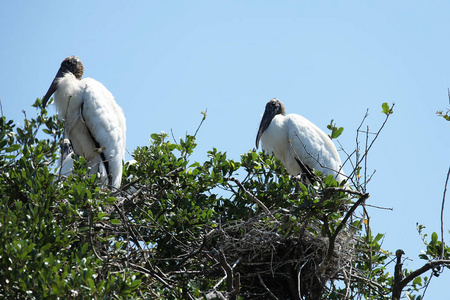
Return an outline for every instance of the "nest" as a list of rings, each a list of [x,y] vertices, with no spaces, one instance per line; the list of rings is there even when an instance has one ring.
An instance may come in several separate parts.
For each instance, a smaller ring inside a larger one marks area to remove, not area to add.
[[[214,287],[219,287],[221,283],[225,281],[227,291],[220,294],[226,298],[232,298],[238,294],[246,299],[320,299],[325,291],[325,286],[333,280],[338,278],[341,271],[349,266],[352,254],[351,247],[352,237],[343,229],[334,242],[334,249],[331,255],[327,256],[329,249],[329,239],[321,234],[322,223],[314,218],[294,223],[302,227],[292,228],[291,214],[287,211],[282,212],[278,211],[275,218],[270,214],[262,214],[245,221],[236,221],[211,230],[204,237],[202,246],[203,250],[196,255],[196,260],[203,260],[205,264],[214,262],[207,277],[221,279]],[[221,298],[216,290],[206,292],[211,300]]]

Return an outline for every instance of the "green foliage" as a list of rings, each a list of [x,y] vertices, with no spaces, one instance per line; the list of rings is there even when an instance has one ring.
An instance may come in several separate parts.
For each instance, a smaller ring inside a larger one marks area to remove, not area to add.
[[[424,260],[431,261],[438,259],[443,259],[450,260],[450,247],[444,244],[444,247],[442,247],[442,241],[438,239],[438,235],[435,231],[431,235],[431,239],[427,241],[428,234],[424,233],[425,226],[417,224],[417,229],[421,237],[423,242],[426,247],[426,251],[422,251],[422,254],[419,255],[420,258]],[[436,272],[435,275],[440,276]],[[447,265],[448,269],[450,266]]]
[[[387,115],[393,114],[393,110],[389,105],[389,104],[385,102],[385,103],[382,104],[382,113],[386,114]]]
[[[75,157],[73,173],[67,177],[60,177],[55,167],[63,130],[61,122],[53,116],[48,117],[38,98],[34,106],[41,110],[36,118],[24,119],[24,125],[16,128],[14,122],[3,117],[0,121],[0,190],[2,197],[0,204],[0,296],[7,298],[107,298],[199,299],[215,290],[231,298],[268,298],[268,289],[280,298],[287,298],[301,290],[305,299],[324,297],[331,299],[380,299],[388,297],[393,280],[387,265],[391,254],[381,248],[383,234],[372,234],[365,218],[361,218],[351,209],[360,205],[366,195],[356,191],[346,192],[342,183],[316,172],[318,181],[309,186],[293,179],[275,157],[252,151],[242,154],[239,161],[229,159],[226,153],[213,148],[204,162],[191,162],[190,158],[196,146],[195,136],[188,135],[178,141],[170,141],[166,133],[152,134],[149,145],[136,148],[132,155],[136,162],[124,166],[122,190],[113,192],[102,188],[96,175],[88,176],[88,166],[84,157]],[[438,253],[440,242],[433,235],[426,255],[433,258]],[[336,126],[330,123],[331,138],[339,137],[343,129]],[[424,280],[418,276],[411,285],[413,291],[424,285]],[[228,268],[234,283],[233,289],[224,273]],[[239,295],[232,295],[237,283],[240,289]]]
[[[444,112],[443,110],[437,111],[436,113],[439,117],[443,117],[445,120],[450,121],[450,109],[447,109],[445,113]],[[449,101],[450,103],[450,88],[448,91]]]
[[[139,284],[134,273],[113,272],[107,269],[100,272],[105,264],[94,255],[87,233],[89,229],[87,220],[95,221],[94,212],[100,211],[107,193],[100,191],[94,177],[88,178],[75,175],[65,181],[59,181],[51,169],[57,160],[58,143],[61,137],[61,123],[54,117],[47,117],[46,110],[41,110],[37,118],[25,119],[22,127],[15,128],[13,121],[9,121],[4,117],[0,119],[0,192],[2,196],[0,203],[0,247],[1,251],[0,262],[0,294],[2,298],[82,298],[120,296],[132,295]],[[45,126],[42,130],[50,139],[36,139],[40,126]],[[41,107],[39,98],[34,106]]]
[[[336,127],[336,124],[333,124],[334,119],[333,121],[332,119],[329,125],[327,125],[327,127],[330,131],[331,129],[331,135],[327,135],[332,139],[334,139],[340,136],[342,133],[344,129],[343,127]]]
[[[450,114],[449,116],[450,110],[447,110],[444,114],[444,111],[440,110],[442,111],[438,111],[435,113],[439,116],[444,118],[445,120],[450,121]]]

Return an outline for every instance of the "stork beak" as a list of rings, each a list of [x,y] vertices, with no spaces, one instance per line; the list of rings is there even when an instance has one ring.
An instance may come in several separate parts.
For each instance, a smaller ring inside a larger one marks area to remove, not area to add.
[[[63,72],[60,67],[57,73],[48,90],[44,97],[42,99],[43,108],[45,108],[46,105],[51,96],[53,95],[57,88],[58,80],[60,78],[63,76]]]
[[[262,135],[268,127],[275,116],[276,114],[276,110],[271,107],[273,106],[266,106],[266,108],[260,124],[260,125],[256,139],[256,147],[257,149],[259,145],[259,141]]]

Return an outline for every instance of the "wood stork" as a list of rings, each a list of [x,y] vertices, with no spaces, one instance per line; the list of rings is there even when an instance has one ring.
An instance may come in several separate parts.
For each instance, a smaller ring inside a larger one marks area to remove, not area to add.
[[[54,94],[54,100],[59,117],[64,121],[65,136],[69,139],[75,153],[85,157],[91,168],[90,173],[99,173],[102,181],[107,181],[110,187],[119,188],[121,183],[122,169],[122,162],[125,154],[126,132],[126,121],[122,110],[117,104],[112,94],[99,82],[90,78],[82,78],[84,68],[82,62],[75,56],[71,56],[64,59],[55,77],[43,99],[44,108],[52,94]]]
[[[322,172],[324,175],[331,174],[340,182],[346,178],[341,169],[342,167],[340,157],[335,146],[332,141],[324,132],[311,122],[302,116],[295,114],[286,114],[285,105],[275,97],[267,103],[256,138],[256,148],[258,148],[260,138],[263,150],[269,154],[273,153],[283,164],[289,173],[294,176],[301,174],[305,175],[311,181],[313,177],[310,169],[315,169]]]

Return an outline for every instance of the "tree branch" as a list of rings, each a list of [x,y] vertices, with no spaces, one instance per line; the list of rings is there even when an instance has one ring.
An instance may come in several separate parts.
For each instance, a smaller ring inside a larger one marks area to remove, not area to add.
[[[450,166],[449,168],[446,179],[443,196],[441,211],[441,252],[440,259],[443,259],[444,253],[445,244],[444,239],[444,218],[443,220],[444,214],[444,209],[446,194],[448,183],[450,175]]]
[[[226,274],[226,279],[227,291],[231,300],[235,300],[239,294],[240,290],[240,274],[236,272],[236,276],[233,276],[233,270],[226,260],[225,254],[222,248],[219,251],[219,258],[221,267],[223,268]]]
[[[271,299],[278,300],[278,299],[266,285],[263,280],[260,274],[261,273],[257,273],[259,280],[261,284],[264,288],[269,294],[271,298]]]
[[[366,145],[366,150],[365,152],[356,164],[354,169],[350,175],[347,177],[351,177],[354,174],[358,167],[360,165],[367,155],[368,152],[371,148],[381,132],[388,120],[391,113],[388,113],[383,123],[380,128],[377,132],[374,138],[371,142],[369,146]],[[393,103],[391,109],[393,109],[395,105],[395,103]],[[363,120],[364,121],[365,117]],[[359,129],[358,130],[359,132]]]
[[[404,252],[400,249],[396,251],[397,261],[395,268],[394,281],[392,292],[392,300],[399,300],[401,296],[401,293],[403,289],[408,283],[412,281],[417,277],[430,270],[441,265],[450,264],[450,260],[446,260],[442,259],[431,261],[428,262],[420,268],[414,271],[402,280],[401,279],[402,273],[403,275],[402,268],[401,257]]]
[[[366,194],[362,194],[356,203],[352,206],[338,226],[333,234],[329,240],[329,243],[326,258],[320,263],[319,268],[319,272],[323,273],[328,264],[332,257],[334,250],[335,245],[335,241],[339,233],[347,222],[350,217],[359,205],[365,201],[370,195],[367,192]],[[351,191],[354,193],[356,192]]]
[[[239,180],[234,177],[230,177],[226,179],[229,181],[232,181],[236,183],[244,192],[247,196],[248,196],[255,202],[274,220],[276,220],[271,213],[269,209],[265,206],[263,202],[261,201],[256,197],[245,189],[245,188]]]

